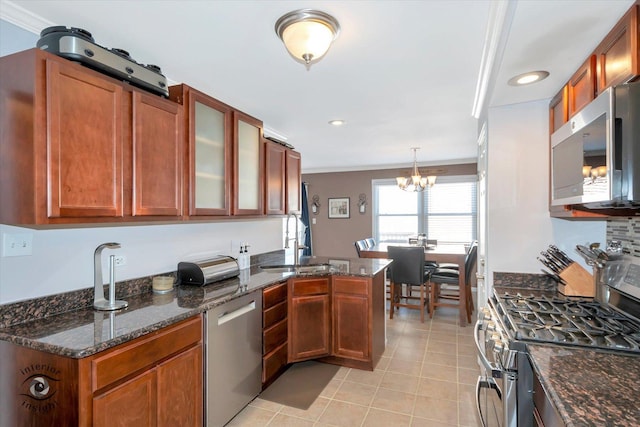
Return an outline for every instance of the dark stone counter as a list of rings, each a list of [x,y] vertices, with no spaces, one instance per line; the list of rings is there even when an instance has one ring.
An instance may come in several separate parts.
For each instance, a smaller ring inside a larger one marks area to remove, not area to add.
[[[638,425],[640,418],[640,357],[621,354],[608,353],[569,347],[534,345],[528,345],[532,365],[545,391],[566,426],[576,427],[591,426],[629,426]]]
[[[129,307],[112,312],[99,311],[92,309],[93,288],[59,295],[29,300],[0,306],[0,339],[34,349],[74,358],[83,358],[165,327],[239,297],[293,277],[297,273],[266,272],[255,265],[251,269],[241,271],[240,276],[202,287],[185,285],[176,286],[173,291],[165,294],[156,294],[151,291],[151,277],[132,281],[126,285],[142,292],[135,294],[127,294],[120,283],[116,298],[127,300]],[[372,277],[383,271],[391,261],[380,259],[335,259],[324,257],[304,258],[301,264],[315,264],[328,263],[332,265],[331,271],[313,274],[314,276],[341,275]],[[284,256],[269,258],[268,265],[284,264]],[[52,315],[53,308],[59,311]]]

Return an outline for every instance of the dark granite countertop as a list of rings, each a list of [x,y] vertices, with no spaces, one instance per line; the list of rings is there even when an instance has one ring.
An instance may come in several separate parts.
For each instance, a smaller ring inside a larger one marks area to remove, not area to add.
[[[96,311],[91,305],[49,316],[38,318],[39,306],[55,297],[32,300],[0,306],[3,321],[22,310],[36,312],[30,320],[0,328],[0,339],[34,349],[79,359],[88,356],[173,324],[241,296],[285,280],[297,274],[292,272],[266,272],[258,266],[254,266],[249,270],[242,270],[240,276],[202,287],[185,285],[177,286],[169,293],[159,295],[149,291],[126,297],[129,307],[114,312]],[[330,271],[312,275],[342,275],[372,277],[381,272],[392,261],[381,259],[336,259],[325,257],[303,258],[301,264],[317,264],[328,263],[333,266]],[[284,264],[284,259],[271,258],[268,265]],[[83,293],[94,293],[92,288]]]
[[[608,353],[570,347],[535,345],[528,345],[530,359],[544,389],[566,426],[574,427],[593,426],[629,426],[638,425],[640,418],[640,356]]]

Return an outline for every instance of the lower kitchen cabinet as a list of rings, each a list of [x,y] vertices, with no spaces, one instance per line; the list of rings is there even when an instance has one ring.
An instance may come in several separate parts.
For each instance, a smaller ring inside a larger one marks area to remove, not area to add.
[[[74,359],[18,346],[4,341],[0,341],[0,357],[4,361],[0,378],[0,425],[63,425],[96,426],[130,425],[171,426],[181,425],[198,426],[203,425],[203,333],[202,316],[199,315],[83,359]]]
[[[283,282],[269,287],[263,290],[263,353],[262,386],[263,389],[273,382],[287,367],[288,334],[287,315],[287,283]]]
[[[288,345],[288,362],[295,362],[307,360],[330,355],[331,351],[330,332],[331,323],[330,310],[330,277],[312,277],[310,278],[294,278],[288,280],[288,302],[289,306],[288,321],[289,334]]]
[[[367,360],[370,354],[370,337],[368,332],[370,315],[369,290],[370,286],[365,278],[335,276],[332,284],[333,322],[333,355],[352,359]]]

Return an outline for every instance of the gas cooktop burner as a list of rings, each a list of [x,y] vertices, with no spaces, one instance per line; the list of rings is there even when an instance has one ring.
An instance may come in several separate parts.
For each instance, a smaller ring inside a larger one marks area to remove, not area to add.
[[[499,310],[516,340],[546,342],[640,353],[640,324],[626,316],[597,301],[579,301],[556,297],[511,295],[507,293],[497,296]]]

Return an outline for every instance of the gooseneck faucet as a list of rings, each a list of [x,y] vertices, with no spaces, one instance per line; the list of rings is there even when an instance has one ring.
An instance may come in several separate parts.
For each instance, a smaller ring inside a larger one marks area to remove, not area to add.
[[[129,304],[125,301],[115,299],[115,264],[113,254],[110,259],[109,300],[105,299],[103,286],[101,254],[105,248],[112,249],[116,249],[121,247],[120,243],[112,242],[99,245],[94,252],[94,308],[100,310],[117,310],[125,307]]]
[[[294,265],[299,265],[299,249],[303,249],[307,247],[300,244],[298,240],[298,232],[299,234],[298,225],[299,219],[296,213],[288,213],[286,221],[285,246],[284,248],[287,249],[289,248],[289,241],[294,240]],[[293,216],[295,220],[295,234],[292,240],[289,236],[289,221],[291,216]]]

